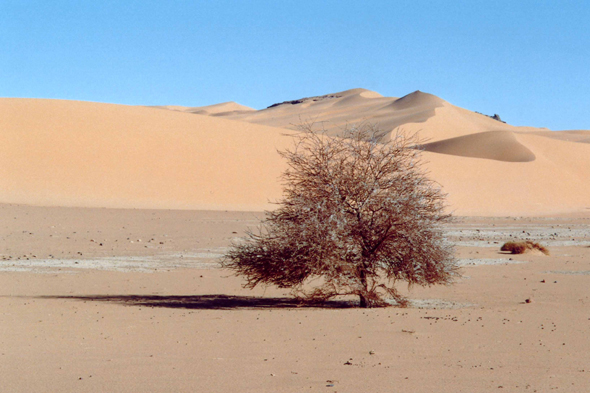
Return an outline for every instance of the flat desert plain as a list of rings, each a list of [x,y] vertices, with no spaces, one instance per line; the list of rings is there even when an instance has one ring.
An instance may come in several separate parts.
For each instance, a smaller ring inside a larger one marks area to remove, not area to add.
[[[362,89],[286,102],[260,111],[230,103],[194,108],[174,106],[140,107],[54,100],[0,99],[0,390],[8,392],[260,392],[424,392],[551,391],[582,392],[590,390],[590,181],[590,131],[554,131],[515,126],[452,105],[435,96],[418,92],[396,99]],[[446,237],[455,245],[463,276],[450,286],[398,288],[412,300],[409,308],[355,309],[355,299],[343,298],[315,307],[298,305],[285,290],[270,288],[242,289],[243,279],[217,267],[219,258],[247,228],[254,228],[281,193],[280,174],[286,166],[275,151],[290,146],[294,122],[302,118],[322,124],[328,134],[338,136],[344,123],[375,122],[385,129],[401,128],[422,135],[426,170],[448,195],[449,208],[457,220],[445,227]],[[531,253],[513,255],[499,251],[504,242],[515,239],[536,241],[548,247],[550,255]]]

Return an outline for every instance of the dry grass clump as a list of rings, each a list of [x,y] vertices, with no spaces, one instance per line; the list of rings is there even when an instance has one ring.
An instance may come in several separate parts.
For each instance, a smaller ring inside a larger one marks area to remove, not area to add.
[[[537,250],[541,252],[546,255],[549,255],[549,250],[545,247],[536,242],[528,241],[523,241],[519,242],[507,242],[501,247],[501,251],[507,251],[513,254],[522,254],[533,250]]]

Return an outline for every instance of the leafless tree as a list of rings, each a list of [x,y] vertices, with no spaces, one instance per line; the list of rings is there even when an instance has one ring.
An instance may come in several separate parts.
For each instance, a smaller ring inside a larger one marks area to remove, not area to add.
[[[375,126],[350,126],[340,137],[328,137],[306,125],[303,131],[295,137],[295,147],[280,153],[290,165],[283,175],[284,196],[276,210],[267,213],[257,232],[249,231],[243,241],[234,243],[223,259],[222,265],[247,279],[245,287],[252,288],[260,284],[292,289],[295,295],[309,301],[323,301],[339,295],[359,295],[361,307],[386,306],[388,297],[403,307],[408,302],[394,287],[399,280],[424,286],[450,283],[458,273],[452,246],[445,241],[441,225],[452,218],[444,212],[444,196],[434,182],[429,180],[422,168],[415,138],[395,130],[385,143],[383,135]]]

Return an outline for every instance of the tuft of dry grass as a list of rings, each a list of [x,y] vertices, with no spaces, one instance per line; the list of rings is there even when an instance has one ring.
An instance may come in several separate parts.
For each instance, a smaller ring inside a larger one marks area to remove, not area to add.
[[[523,241],[519,242],[507,242],[501,247],[501,251],[507,251],[513,254],[522,254],[533,250],[537,250],[541,252],[546,255],[549,255],[549,250],[545,247],[538,243],[530,241]]]

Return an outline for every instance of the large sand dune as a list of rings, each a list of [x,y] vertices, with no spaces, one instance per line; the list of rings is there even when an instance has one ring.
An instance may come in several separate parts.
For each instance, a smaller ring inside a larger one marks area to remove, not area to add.
[[[364,123],[376,124],[384,130],[402,129],[407,132],[418,133],[420,138],[430,142],[484,131],[505,130],[515,131],[517,128],[482,115],[456,107],[437,97],[427,93],[416,91],[400,98],[384,97],[377,93],[364,89],[353,89],[323,96],[305,98],[276,104],[263,110],[240,113],[228,113],[223,117],[259,124],[294,129],[303,122],[314,123],[316,128],[326,130],[328,134],[339,135],[348,125]]]
[[[206,107],[139,107],[58,100],[0,99],[0,308],[1,341],[0,384],[8,392],[98,392],[111,391],[192,392],[196,391],[291,392],[311,391],[380,392],[391,385],[408,392],[455,391],[586,391],[590,348],[586,290],[590,273],[589,223],[590,209],[590,131],[553,132],[543,129],[515,127],[452,105],[432,95],[417,92],[396,100],[363,89],[286,103],[258,112],[230,102]],[[302,307],[279,288],[242,288],[243,280],[215,267],[232,242],[257,224],[269,202],[281,196],[280,174],[286,165],[275,150],[290,146],[293,124],[300,119],[321,121],[329,133],[337,134],[346,123],[376,122],[387,131],[400,127],[423,138],[425,168],[448,195],[449,208],[458,214],[488,216],[560,215],[547,218],[482,217],[462,218],[444,228],[448,240],[454,245],[465,277],[452,286],[398,288],[412,299],[410,309],[348,309],[350,299],[317,307]],[[551,255],[502,255],[499,245],[509,239],[538,241],[550,248]]]
[[[576,212],[590,212],[590,186],[587,181],[590,177],[590,151],[587,144],[557,141],[533,135],[516,135],[518,142],[530,149],[536,160],[528,162],[509,162],[486,159],[471,158],[426,152],[425,154],[432,177],[441,183],[448,194],[448,199],[456,213],[463,215],[499,216],[503,215],[527,216]]]
[[[286,147],[290,139],[282,135],[284,131],[273,128],[211,117],[150,108],[71,101],[27,99],[1,99],[0,106],[0,202],[43,205],[207,209],[259,210],[268,207],[267,199],[281,194],[277,177],[283,164],[275,149]]]
[[[375,123],[385,130],[401,129],[418,135],[423,141],[428,170],[449,196],[450,209],[458,214],[481,215],[534,215],[587,211],[590,207],[590,131],[553,132],[543,129],[516,127],[453,105],[433,95],[416,91],[401,98],[386,97],[364,89],[354,89],[343,92],[285,102],[257,111],[232,102],[202,107],[140,107],[72,101],[33,99],[0,99],[0,203],[70,206],[233,210],[258,210],[272,208],[270,202],[281,197],[281,187],[279,177],[285,166],[276,151],[291,145],[287,134],[303,121],[311,122],[337,136],[348,123]]]

